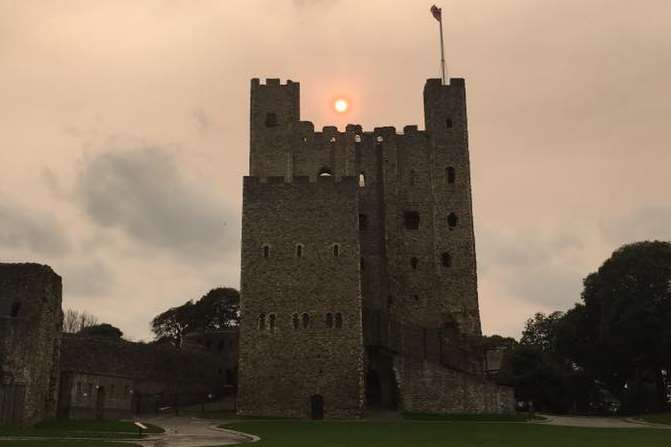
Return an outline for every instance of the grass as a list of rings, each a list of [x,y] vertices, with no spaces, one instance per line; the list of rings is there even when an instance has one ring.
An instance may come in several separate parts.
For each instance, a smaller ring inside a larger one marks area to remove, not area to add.
[[[138,438],[138,429],[132,422],[126,421],[107,421],[85,420],[62,420],[58,419],[41,423],[33,427],[22,427],[0,426],[0,436],[25,437],[42,437],[57,438],[61,437],[114,439],[127,438]],[[144,424],[149,428],[143,433],[161,433],[165,430],[157,426],[150,424]]]
[[[252,421],[232,424],[223,427],[260,436],[262,440],[254,446],[263,447],[409,447],[536,447],[540,446],[547,447],[667,447],[671,439],[671,432],[665,430],[645,429],[598,429],[550,426],[539,424],[528,424],[497,422],[492,423],[423,421],[383,422],[295,422]]]
[[[671,413],[666,413],[646,414],[639,417],[643,421],[652,423],[661,424],[666,424],[671,425]]]
[[[422,421],[441,421],[464,422],[525,422],[529,419],[527,414],[440,414],[418,413],[402,413],[402,417],[407,420]]]

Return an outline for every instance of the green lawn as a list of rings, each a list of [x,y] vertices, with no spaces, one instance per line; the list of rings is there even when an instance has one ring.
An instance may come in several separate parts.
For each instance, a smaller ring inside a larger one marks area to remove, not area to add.
[[[537,424],[528,424],[497,422],[333,422],[250,422],[230,424],[223,427],[261,436],[262,440],[258,443],[258,447],[441,447],[626,447],[668,447],[671,443],[671,431],[640,428],[634,429],[595,429],[548,426]]]
[[[0,437],[12,436],[15,437],[77,437],[109,439],[130,438],[138,438],[138,429],[132,422],[124,421],[64,420],[53,420],[41,423],[34,427],[22,427],[0,426]],[[162,433],[164,429],[150,424],[146,424],[149,429],[144,433]]]
[[[640,415],[640,419],[647,422],[661,424],[667,424],[671,425],[671,413],[659,413],[655,414]]]

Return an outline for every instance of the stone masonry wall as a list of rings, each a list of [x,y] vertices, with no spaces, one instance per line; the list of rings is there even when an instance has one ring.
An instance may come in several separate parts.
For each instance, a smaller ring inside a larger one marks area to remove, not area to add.
[[[343,178],[338,182],[331,176],[318,178],[314,184],[304,177],[297,177],[290,183],[285,183],[284,178],[270,177],[264,182],[254,177],[246,177],[244,183],[241,293],[239,414],[309,417],[311,396],[323,397],[325,417],[359,416],[363,406],[363,350],[357,219],[357,187],[355,178]]]
[[[513,388],[496,384],[481,377],[444,367],[437,364],[407,357],[396,357],[395,362],[395,367],[398,374],[402,410],[406,412],[442,414],[449,413],[466,413],[487,414],[512,413],[515,407]]]
[[[35,264],[0,264],[0,393],[2,393],[1,423],[33,424],[48,418],[55,416],[58,393],[60,345],[63,315],[61,307],[62,282],[59,276],[48,266]]]

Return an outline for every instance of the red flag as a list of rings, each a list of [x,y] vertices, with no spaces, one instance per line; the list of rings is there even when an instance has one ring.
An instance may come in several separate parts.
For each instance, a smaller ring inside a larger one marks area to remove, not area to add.
[[[430,10],[434,18],[440,22],[442,19],[442,8],[438,8],[437,6],[433,5]]]

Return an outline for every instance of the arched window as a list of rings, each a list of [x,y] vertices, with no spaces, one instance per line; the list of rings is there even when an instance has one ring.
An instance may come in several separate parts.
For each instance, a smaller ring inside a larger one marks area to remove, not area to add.
[[[334,324],[333,318],[333,314],[331,313],[327,313],[326,316],[326,324],[328,328],[332,328]]]
[[[303,313],[302,316],[302,324],[303,328],[308,328],[310,321],[309,315],[307,313]]]
[[[266,318],[265,314],[260,314],[259,317],[258,322],[258,326],[260,330],[265,330],[266,324]]]
[[[418,266],[418,262],[419,262],[417,258],[416,257],[412,257],[410,260],[410,264],[412,268],[412,269],[416,270]]]
[[[458,220],[457,215],[453,212],[448,215],[447,220],[449,228],[452,229],[457,226]]]
[[[319,171],[318,175],[321,176],[331,176],[333,175],[331,169],[327,167],[322,167]]]
[[[299,327],[299,317],[297,313],[294,313],[292,316],[292,320],[294,329],[297,330]]]
[[[266,127],[274,127],[278,126],[278,121],[277,114],[275,113],[266,113],[265,122]]]
[[[356,134],[354,138],[355,143],[360,143],[361,141],[361,136],[362,135]]]
[[[381,136],[379,134],[376,138],[376,140],[377,144],[381,144],[384,140],[385,139]]]
[[[332,136],[329,141],[331,144],[335,144],[336,140],[336,137],[334,136]]]
[[[365,175],[364,171],[362,171],[359,176],[359,187],[365,187],[366,185]]]
[[[296,257],[301,258],[303,255],[303,245],[301,244],[297,244],[296,247]]]
[[[445,267],[451,267],[452,263],[451,255],[447,252],[443,252],[441,256],[441,264]]]
[[[335,327],[338,329],[342,328],[343,324],[343,318],[341,313],[336,313],[335,316]]]
[[[276,318],[275,314],[269,314],[269,329],[272,331],[274,331],[276,324]]]
[[[270,254],[270,246],[266,244],[262,246],[263,252],[263,257],[265,258],[269,258]]]
[[[11,318],[12,317],[18,317],[20,313],[21,305],[21,303],[19,302],[14,302],[12,305],[10,313]]]
[[[448,128],[452,128],[453,126],[453,122],[451,117],[448,117],[446,120],[446,127]]]
[[[448,184],[452,184],[455,183],[456,177],[455,167],[451,167],[451,166],[446,168],[446,172],[447,182]]]
[[[340,248],[339,244],[334,244],[332,248],[333,252],[333,256],[338,257],[340,254]]]

